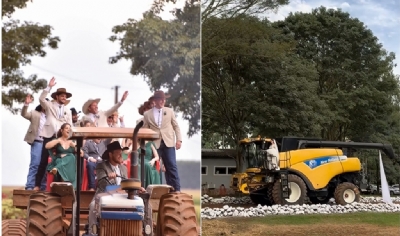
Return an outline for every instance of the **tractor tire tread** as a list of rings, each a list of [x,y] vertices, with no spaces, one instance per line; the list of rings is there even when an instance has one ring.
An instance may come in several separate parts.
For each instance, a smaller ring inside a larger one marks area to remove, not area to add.
[[[180,236],[195,236],[199,235],[197,224],[196,213],[193,200],[191,196],[185,193],[169,193],[162,196],[160,200],[159,209],[157,218],[156,231],[156,236],[165,236],[169,235]]]

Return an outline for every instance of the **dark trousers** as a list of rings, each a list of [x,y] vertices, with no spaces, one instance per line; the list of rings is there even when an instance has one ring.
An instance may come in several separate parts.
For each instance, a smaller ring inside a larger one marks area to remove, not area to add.
[[[94,189],[96,188],[95,177],[95,173],[94,173],[97,163],[89,161],[87,161],[86,168],[87,168],[88,182],[88,188],[91,189],[91,188]]]
[[[175,147],[167,147],[164,142],[162,139],[158,150],[157,151],[160,158],[161,158],[166,170],[165,175],[166,183],[174,188],[174,191],[180,191],[180,179],[178,173],[177,165],[176,160],[176,156]]]
[[[35,180],[35,186],[40,187],[41,185],[42,180],[46,173],[46,169],[48,164],[49,150],[45,148],[45,145],[50,141],[56,137],[54,135],[53,137],[47,138],[43,138],[43,145],[42,150],[40,163],[38,169]],[[43,191],[46,189],[39,189]]]

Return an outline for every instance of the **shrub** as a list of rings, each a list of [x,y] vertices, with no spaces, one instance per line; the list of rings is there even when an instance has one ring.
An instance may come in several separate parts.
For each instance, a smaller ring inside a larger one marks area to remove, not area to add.
[[[27,212],[26,214],[26,210],[19,209],[13,206],[13,200],[11,199],[3,199],[2,202],[2,220],[9,219],[22,219],[26,218]]]

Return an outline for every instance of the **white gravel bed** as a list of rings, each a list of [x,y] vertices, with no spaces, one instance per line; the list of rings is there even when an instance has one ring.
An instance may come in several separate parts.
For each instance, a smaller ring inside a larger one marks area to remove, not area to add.
[[[259,205],[256,207],[251,207],[249,208],[228,206],[228,204],[247,204],[251,203],[249,197],[244,197],[239,199],[232,197],[214,198],[204,195],[202,198],[202,202],[227,204],[220,208],[214,208],[206,207],[201,209],[201,218],[212,219],[226,217],[258,217],[270,215],[290,215],[313,214],[331,214],[336,213],[338,214],[356,212],[400,212],[400,204],[394,204],[392,205],[383,203],[381,198],[377,197],[363,197],[361,201],[362,202],[350,204],[344,206],[335,204],[332,198],[328,204],[318,204],[288,205],[280,206],[282,205],[264,206]],[[392,201],[400,202],[400,197],[392,197]]]
[[[201,203],[204,204],[204,203],[209,204],[226,204],[233,205],[252,204],[250,197],[246,196],[238,198],[234,197],[228,197],[230,196],[218,198],[214,198],[207,195],[203,195],[201,198]],[[384,203],[381,197],[369,197],[371,196],[365,197],[361,196],[360,203]],[[400,202],[400,196],[396,196],[398,197],[391,197],[392,201],[395,202]],[[330,204],[334,204],[334,200],[330,198]]]

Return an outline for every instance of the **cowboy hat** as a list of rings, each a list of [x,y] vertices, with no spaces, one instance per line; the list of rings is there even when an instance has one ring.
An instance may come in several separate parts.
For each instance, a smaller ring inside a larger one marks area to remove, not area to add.
[[[75,108],[70,108],[72,115],[76,114],[76,115],[80,113],[81,113],[81,111],[77,112]]]
[[[95,99],[90,99],[85,102],[82,108],[82,112],[86,115],[90,114],[89,113],[88,109],[90,105],[94,102],[99,103],[101,99],[99,98]]]
[[[68,92],[67,92],[65,88],[58,88],[55,93],[54,91],[51,95],[51,98],[56,99],[56,95],[62,94],[66,94],[67,98],[73,97],[72,96],[72,94]]]
[[[107,145],[107,148],[105,152],[103,153],[101,158],[104,160],[108,160],[109,158],[109,153],[115,150],[127,150],[130,148],[126,147],[123,148],[118,141],[114,141]]]
[[[36,111],[41,112],[42,110],[42,106],[39,104],[35,109]],[[49,101],[49,99],[47,98],[44,99],[47,101]]]
[[[157,91],[155,91],[153,96],[151,96],[155,99],[161,99],[159,98],[164,99],[169,98],[170,96],[169,94],[165,94],[163,91],[159,90]]]

